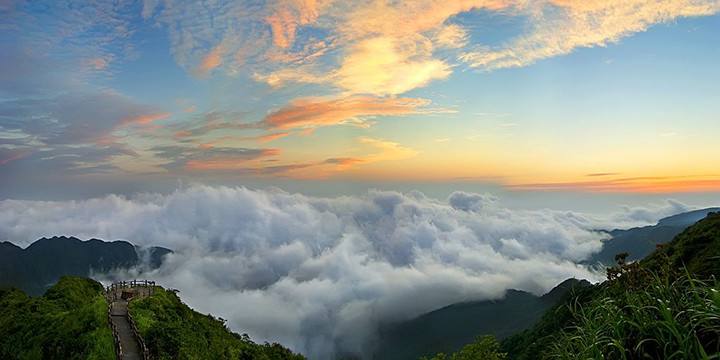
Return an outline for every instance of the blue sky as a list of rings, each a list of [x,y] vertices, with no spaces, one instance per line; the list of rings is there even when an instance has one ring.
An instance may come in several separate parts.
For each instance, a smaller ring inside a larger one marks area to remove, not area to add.
[[[716,137],[720,132],[717,58],[720,2],[708,0],[626,1],[482,1],[344,2],[305,0],[267,2],[145,2],[2,2],[0,73],[0,177],[4,197],[77,191],[78,183],[101,192],[171,189],[180,181],[242,184],[333,183],[452,183],[471,181],[507,191],[553,191],[601,193],[706,193],[720,190]]]

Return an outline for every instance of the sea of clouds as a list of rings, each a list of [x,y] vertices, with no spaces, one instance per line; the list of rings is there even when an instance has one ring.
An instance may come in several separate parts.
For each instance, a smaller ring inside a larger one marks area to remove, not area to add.
[[[24,246],[43,236],[65,235],[110,240],[125,239],[139,245],[164,246],[175,250],[160,269],[140,276],[153,279],[167,287],[180,289],[183,300],[198,310],[225,318],[233,330],[248,334],[257,341],[277,341],[314,359],[329,359],[345,353],[369,357],[379,325],[404,320],[455,302],[499,298],[510,288],[542,293],[569,277],[599,280],[603,275],[576,263],[600,249],[606,234],[595,230],[654,222],[663,216],[687,210],[685,205],[673,201],[649,208],[622,208],[620,213],[601,218],[565,211],[508,209],[492,195],[456,192],[441,202],[417,192],[368,191],[365,195],[324,198],[287,193],[278,189],[254,190],[241,187],[213,187],[197,185],[179,189],[169,194],[143,194],[127,197],[111,195],[90,200],[53,202],[9,200],[0,201],[0,238]],[[114,276],[135,276],[139,274],[114,274]]]

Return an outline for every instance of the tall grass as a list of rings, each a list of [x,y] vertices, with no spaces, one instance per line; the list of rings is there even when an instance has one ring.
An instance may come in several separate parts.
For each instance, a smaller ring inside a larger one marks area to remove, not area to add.
[[[585,304],[575,303],[569,305],[574,321],[574,326],[564,329],[549,345],[544,357],[556,359],[720,359],[720,283],[713,278],[701,280],[692,277],[689,273],[669,274],[665,271],[654,272],[635,268],[607,285],[600,296]]]

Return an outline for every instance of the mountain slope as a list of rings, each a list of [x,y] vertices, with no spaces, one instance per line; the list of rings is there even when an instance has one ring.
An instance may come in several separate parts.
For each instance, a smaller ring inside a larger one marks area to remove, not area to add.
[[[103,286],[95,281],[87,279],[64,277],[41,297],[29,297],[18,289],[0,289],[0,359],[63,359],[114,359],[114,347],[112,335],[107,322],[107,303],[102,294]]]
[[[615,264],[614,256],[621,253],[628,253],[629,255],[627,259],[632,261],[641,259],[650,254],[654,251],[657,245],[669,242],[684,230],[698,221],[706,217],[708,213],[713,212],[720,211],[720,208],[708,208],[679,214],[668,217],[662,219],[655,225],[633,228],[625,230],[612,230],[607,233],[612,237],[604,242],[602,250],[587,261],[590,263],[595,263],[599,262],[608,266]]]
[[[305,358],[301,355],[295,354],[278,344],[257,344],[253,342],[245,335],[239,335],[230,331],[222,319],[217,319],[210,315],[204,315],[194,311],[181,301],[176,292],[156,287],[153,295],[147,298],[131,302],[129,309],[148,348],[152,357],[156,359],[274,359],[300,360]]]
[[[415,359],[441,352],[449,352],[457,350],[480,335],[491,334],[499,338],[504,338],[527,328],[536,322],[546,310],[557,304],[573,289],[590,285],[589,282],[570,279],[562,283],[546,294],[540,297],[523,291],[509,290],[503,299],[494,301],[480,301],[455,304],[431,312],[409,321],[385,329],[379,337],[382,339],[373,359],[391,359],[395,360]]]
[[[67,276],[62,278],[41,297],[30,297],[21,291],[13,288],[0,289],[0,359],[7,360],[21,359],[64,360],[68,359],[115,360],[114,340],[108,322],[108,304],[103,294],[104,286],[91,279]],[[182,303],[175,293],[158,287],[154,295],[146,299],[130,302],[132,311],[147,345],[152,351],[153,359],[254,359],[265,360],[276,359],[300,360],[304,358],[277,344],[256,344],[247,337],[236,334],[227,329],[223,321],[196,312]]]
[[[716,290],[720,284],[712,276],[720,276],[720,213],[711,213],[704,219],[682,232],[671,242],[661,247],[638,263],[622,263],[610,271],[608,281],[579,291],[577,296],[545,313],[539,322],[530,329],[502,341],[502,349],[511,359],[634,358],[706,358],[711,355],[720,355],[720,295]]]
[[[163,256],[171,252],[168,248],[153,247],[145,249],[138,248],[126,241],[119,241],[107,242],[96,239],[82,241],[74,237],[63,237],[41,238],[24,249],[8,242],[0,242],[0,286],[15,286],[32,295],[40,295],[62,276],[69,275],[86,277],[95,272],[106,272],[114,269],[131,267],[146,263],[150,267],[158,267],[162,261]]]

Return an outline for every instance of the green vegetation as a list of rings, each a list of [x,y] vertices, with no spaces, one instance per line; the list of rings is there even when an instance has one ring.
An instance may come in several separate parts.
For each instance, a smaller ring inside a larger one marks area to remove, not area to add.
[[[460,303],[448,306],[423,315],[412,320],[389,326],[382,330],[379,343],[372,359],[377,360],[415,359],[442,352],[449,353],[459,350],[466,344],[474,341],[478,334],[492,335],[501,339],[526,329],[536,323],[547,310],[561,303],[578,288],[590,286],[590,282],[568,279],[543,296],[537,296],[528,292],[513,290],[507,291],[503,299]]]
[[[251,341],[247,335],[239,335],[229,331],[223,319],[217,319],[210,315],[204,315],[190,309],[187,305],[183,304],[175,292],[157,287],[152,297],[130,302],[130,312],[154,359],[305,359],[300,355],[295,354],[278,344],[257,344]]]
[[[648,271],[641,274],[647,282],[623,292],[627,284],[620,281],[615,281],[587,304],[578,304],[571,308],[574,325],[563,329],[552,341],[546,352],[546,357],[556,359],[598,358],[613,359],[641,358],[658,359],[708,359],[710,355],[720,355],[720,296],[718,282],[705,282],[684,274],[673,281],[669,276]]]
[[[0,289],[0,359],[88,359],[97,360],[104,359],[111,360],[115,358],[113,338],[107,320],[107,304],[102,294],[103,288],[101,284],[89,279],[70,277],[64,277],[41,297],[31,298],[18,289]]]
[[[494,336],[482,336],[477,338],[475,342],[464,346],[462,349],[455,353],[448,355],[440,353],[430,358],[422,358],[422,360],[501,360],[507,358],[507,354],[500,352],[500,345],[497,341]]]
[[[580,358],[629,359],[645,358],[656,359],[709,359],[720,358],[720,284],[714,277],[720,275],[720,214],[712,214],[681,233],[670,243],[662,246],[641,262],[625,263],[626,253],[617,256],[618,266],[608,269],[608,281],[580,291],[572,300],[546,313],[535,327],[503,341],[501,348],[512,359],[576,359]]]

